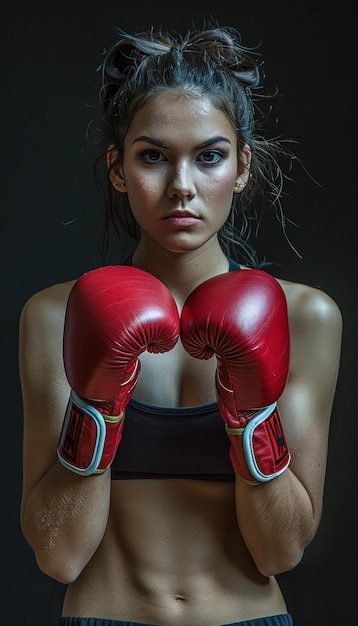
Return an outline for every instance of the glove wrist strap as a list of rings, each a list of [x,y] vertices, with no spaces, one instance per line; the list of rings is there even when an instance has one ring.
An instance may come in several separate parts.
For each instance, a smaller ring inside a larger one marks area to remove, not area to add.
[[[57,456],[62,465],[75,473],[86,476],[105,472],[112,462],[120,441],[123,422],[123,412],[116,416],[103,415],[95,408],[82,399],[72,389],[57,449]]]
[[[290,457],[276,403],[274,403],[254,413],[250,412],[251,417],[243,427],[237,428],[230,427],[226,422],[225,428],[231,442],[230,456],[236,473],[247,483],[256,484],[267,482],[277,477],[286,470],[290,462]]]

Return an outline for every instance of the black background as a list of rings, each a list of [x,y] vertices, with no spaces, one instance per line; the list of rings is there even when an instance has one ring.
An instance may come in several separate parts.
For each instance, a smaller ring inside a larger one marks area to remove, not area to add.
[[[191,1],[188,9],[180,3],[156,2],[119,3],[112,0],[41,2],[20,0],[1,8],[1,65],[1,163],[1,246],[3,275],[2,328],[3,427],[1,445],[2,512],[1,517],[1,623],[7,626],[55,626],[64,588],[38,571],[32,552],[20,534],[19,518],[22,472],[22,409],[18,370],[18,324],[21,307],[31,294],[53,283],[71,279],[100,264],[97,246],[101,212],[90,169],[96,153],[87,130],[96,114],[98,78],[97,70],[103,49],[115,42],[114,26],[135,31],[154,26],[184,31],[193,19],[211,15],[223,25],[235,26],[241,31],[244,45],[254,46],[261,41],[267,81],[278,85],[280,94],[274,106],[280,135],[298,140],[295,150],[311,173],[308,177],[299,166],[295,169],[284,206],[288,217],[299,224],[299,228],[289,227],[289,235],[302,260],[286,244],[277,221],[269,217],[264,221],[258,243],[259,250],[276,264],[275,274],[320,287],[340,305],[344,320],[342,362],[332,418],[324,511],[319,531],[300,564],[293,571],[278,577],[297,626],[344,626],[358,617],[356,606],[357,512],[357,387],[354,358],[357,350],[357,166],[356,27],[354,3],[273,2]],[[116,253],[113,247],[107,262],[116,262]]]

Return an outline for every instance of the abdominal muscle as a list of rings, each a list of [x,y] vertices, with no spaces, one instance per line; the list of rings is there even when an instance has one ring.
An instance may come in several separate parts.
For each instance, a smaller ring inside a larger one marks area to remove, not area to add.
[[[63,615],[83,616],[132,621],[169,626],[212,626],[286,612],[285,604],[275,579],[262,576],[257,570],[241,538],[235,515],[234,483],[225,483],[179,479],[141,480],[112,481],[111,509],[107,528],[100,546],[77,580],[69,585],[64,602]]]

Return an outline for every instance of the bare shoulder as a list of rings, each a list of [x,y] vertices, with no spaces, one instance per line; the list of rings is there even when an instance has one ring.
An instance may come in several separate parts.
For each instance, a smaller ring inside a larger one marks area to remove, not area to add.
[[[55,363],[62,374],[62,343],[64,322],[68,298],[72,287],[75,281],[71,281],[53,285],[33,294],[25,303],[21,312],[19,327],[19,343],[20,373],[24,388],[27,380],[42,381],[49,377]]]
[[[340,334],[342,323],[342,315],[338,304],[326,293],[318,288],[300,283],[296,283],[284,280],[278,280],[286,296],[289,318],[292,326],[302,330],[305,326],[313,328],[332,329],[336,329]]]
[[[35,323],[43,323],[46,317],[62,318],[65,312],[70,291],[76,280],[71,281],[55,284],[41,290],[32,295],[25,303],[21,312],[21,320],[32,321]]]
[[[279,281],[285,293],[287,302],[290,331],[291,353],[291,380],[306,381],[308,388],[314,386],[316,396],[320,391],[323,397],[331,399],[336,384],[340,361],[342,334],[342,315],[337,303],[326,293],[320,289],[303,284],[286,281]]]

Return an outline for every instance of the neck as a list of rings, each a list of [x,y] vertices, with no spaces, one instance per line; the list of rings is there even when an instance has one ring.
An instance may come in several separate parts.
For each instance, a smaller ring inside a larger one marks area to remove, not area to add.
[[[150,246],[140,243],[133,256],[133,265],[142,269],[152,274],[161,280],[172,292],[179,300],[185,299],[194,288],[202,282],[214,276],[228,271],[228,261],[220,246],[219,241],[215,240],[210,242],[198,249],[192,251],[176,253],[157,246]]]

